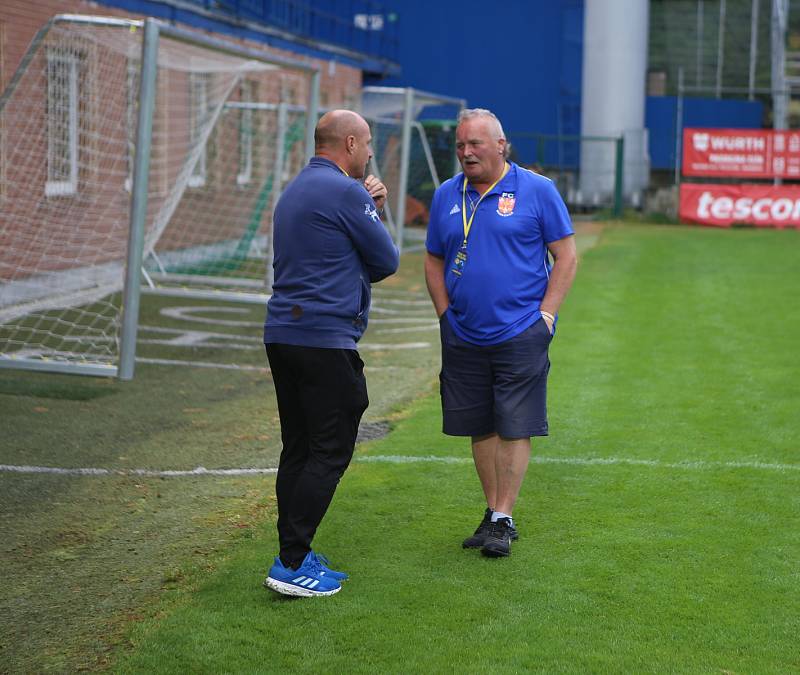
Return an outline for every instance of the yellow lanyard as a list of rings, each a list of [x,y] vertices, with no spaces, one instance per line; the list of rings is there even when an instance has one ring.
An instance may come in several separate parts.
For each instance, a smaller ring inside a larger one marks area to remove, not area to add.
[[[462,190],[462,216],[464,235],[464,241],[462,246],[466,246],[468,237],[477,208],[485,196],[489,194],[505,176],[509,169],[509,165],[506,161],[504,164],[504,169],[501,175],[480,197],[473,210],[471,215],[468,221],[466,215],[466,199],[467,179],[465,175]]]

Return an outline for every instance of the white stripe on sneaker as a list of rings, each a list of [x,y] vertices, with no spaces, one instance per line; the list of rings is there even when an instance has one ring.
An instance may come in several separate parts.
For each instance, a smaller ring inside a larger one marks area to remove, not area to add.
[[[313,582],[308,585],[307,588],[312,589],[314,588],[320,583],[319,580],[313,580]]]
[[[265,585],[270,589],[281,594],[298,597],[315,597],[329,596],[335,594],[341,590],[340,585],[328,591],[312,590],[291,582],[282,582],[269,576],[265,581]],[[297,578],[305,578],[303,575]]]

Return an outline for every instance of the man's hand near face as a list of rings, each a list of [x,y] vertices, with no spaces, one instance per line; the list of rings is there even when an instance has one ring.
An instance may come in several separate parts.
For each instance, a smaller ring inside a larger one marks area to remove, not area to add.
[[[374,202],[376,207],[379,211],[383,209],[387,195],[387,189],[385,185],[373,175],[371,174],[364,179],[364,185]]]

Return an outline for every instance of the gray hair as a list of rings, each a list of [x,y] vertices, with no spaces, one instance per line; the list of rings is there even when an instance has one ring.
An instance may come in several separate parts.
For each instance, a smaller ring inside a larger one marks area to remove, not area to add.
[[[502,125],[496,115],[488,109],[475,108],[473,109],[462,109],[459,114],[457,119],[457,123],[460,124],[464,121],[476,118],[484,118],[489,120],[497,139],[505,139],[505,135],[503,130]]]

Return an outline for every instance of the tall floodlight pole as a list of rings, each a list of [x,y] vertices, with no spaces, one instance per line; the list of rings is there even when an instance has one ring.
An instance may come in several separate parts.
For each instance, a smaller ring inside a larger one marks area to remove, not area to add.
[[[696,60],[695,83],[697,87],[701,87],[703,83],[703,46],[704,24],[704,4],[703,0],[698,0],[696,19]]]
[[[772,6],[771,39],[772,46],[771,75],[773,106],[773,129],[778,130],[787,128],[787,101],[785,67],[785,45],[786,29],[788,22],[788,0],[773,0]],[[782,183],[782,179],[776,177],[773,184],[778,185]]]
[[[773,129],[787,129],[787,112],[785,66],[786,57],[785,52],[786,31],[788,22],[788,0],[773,0],[772,5],[771,38],[772,55],[771,64],[771,75],[773,103]]]
[[[751,34],[750,47],[748,99],[753,101],[754,97],[755,80],[758,48],[758,34],[759,12],[759,0],[752,0],[751,17]]]
[[[679,185],[681,173],[682,154],[683,116],[684,90],[684,71],[682,67],[678,67],[678,93],[676,102],[675,145],[674,180],[675,185]]]
[[[155,20],[148,18],[145,22],[142,50],[136,147],[133,178],[125,285],[124,289],[120,355],[118,377],[122,380],[131,380],[134,374],[137,332],[140,298],[140,288],[148,194],[153,115],[156,95],[157,63],[159,36],[159,27]]]
[[[716,98],[721,98],[722,90],[722,83],[724,63],[724,45],[726,13],[726,0],[720,0],[719,13],[717,53],[716,88]]]

